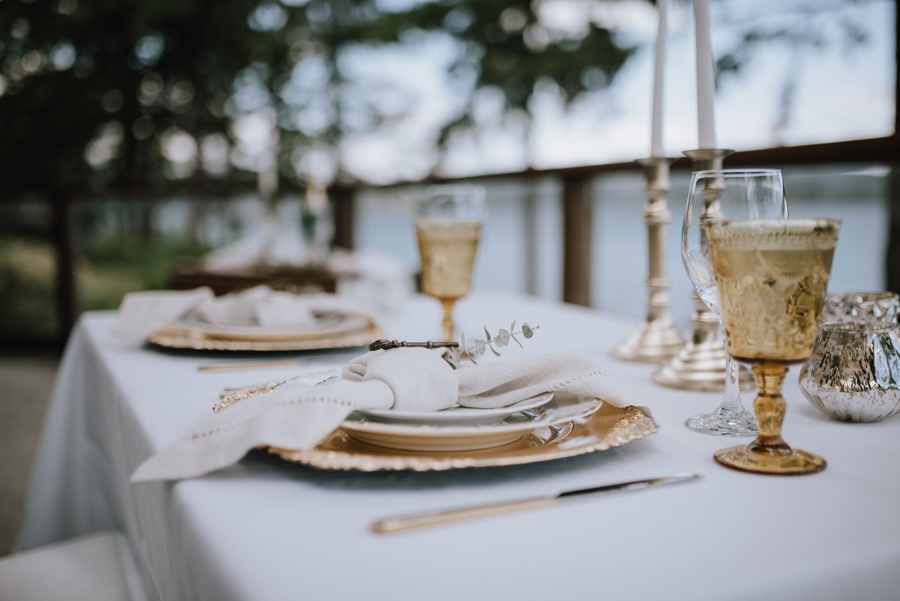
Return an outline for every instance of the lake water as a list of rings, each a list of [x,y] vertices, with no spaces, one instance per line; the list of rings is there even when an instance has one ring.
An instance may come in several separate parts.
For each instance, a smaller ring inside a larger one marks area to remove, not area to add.
[[[489,212],[474,275],[473,290],[501,290],[528,293],[550,299],[562,299],[562,239],[561,182],[550,178],[535,180],[499,180],[486,183]],[[843,219],[829,287],[829,291],[882,290],[885,285],[884,269],[890,219],[886,197],[888,168],[864,166],[784,168],[785,187],[791,216],[831,216]],[[646,201],[640,172],[601,175],[592,182],[593,199],[591,301],[596,308],[640,319],[645,315],[647,264],[647,245],[642,213]],[[411,223],[422,188],[411,186],[360,192],[357,197],[356,244],[358,249],[388,252],[400,258],[412,271],[418,268],[417,248]],[[673,175],[668,200],[673,217],[667,232],[667,269],[671,283],[672,315],[677,324],[687,327],[692,309],[690,294],[692,290],[680,258],[680,233],[691,173],[677,170]]]

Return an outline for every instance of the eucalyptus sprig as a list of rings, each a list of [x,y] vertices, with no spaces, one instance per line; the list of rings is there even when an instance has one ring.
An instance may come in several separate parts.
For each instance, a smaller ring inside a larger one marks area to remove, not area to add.
[[[521,342],[515,336],[519,334],[529,340],[540,326],[532,327],[523,322],[520,331],[515,331],[516,322],[514,321],[509,330],[501,328],[496,335],[492,336],[485,325],[486,340],[476,339],[473,346],[467,348],[466,339],[464,333],[460,333],[460,347],[467,358],[475,364],[474,355],[483,355],[489,348],[495,356],[501,356],[497,349],[507,346],[511,340],[516,342],[523,349]],[[456,348],[450,348],[451,363],[457,368],[463,357],[461,352]]]

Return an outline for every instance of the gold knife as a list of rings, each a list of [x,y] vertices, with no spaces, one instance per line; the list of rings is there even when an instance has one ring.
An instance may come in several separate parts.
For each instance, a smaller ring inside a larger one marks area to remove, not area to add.
[[[302,361],[295,359],[279,360],[248,362],[232,362],[226,363],[201,365],[197,367],[198,371],[217,371],[261,369],[281,367],[290,367],[303,365]]]
[[[702,476],[695,474],[678,474],[671,476],[632,481],[563,492],[555,496],[537,497],[529,499],[414,515],[388,518],[372,522],[371,529],[377,533],[389,533],[503,514],[530,509],[553,506],[563,501],[579,497],[599,495],[617,492],[638,490],[660,485],[680,483],[698,479]]]

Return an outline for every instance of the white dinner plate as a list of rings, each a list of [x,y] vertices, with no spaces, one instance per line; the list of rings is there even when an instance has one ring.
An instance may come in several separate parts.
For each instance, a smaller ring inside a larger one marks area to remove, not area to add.
[[[198,318],[186,317],[178,321],[179,325],[198,330],[207,337],[229,340],[252,341],[264,342],[282,340],[320,339],[365,329],[370,326],[370,319],[361,313],[343,313],[335,312],[318,314],[314,324],[290,326],[262,326],[250,324],[242,325],[222,325],[212,324]]]
[[[544,393],[505,407],[485,409],[454,406],[437,412],[413,412],[389,410],[362,410],[356,411],[371,422],[418,425],[449,426],[469,426],[498,424],[511,415],[522,411],[536,408],[549,402],[553,398],[553,393]]]
[[[358,413],[353,413],[339,427],[353,438],[362,442],[383,447],[412,451],[467,451],[494,447],[510,443],[539,428],[552,428],[571,422],[587,418],[601,407],[601,400],[566,394],[555,394],[552,400],[533,410],[537,417],[533,419],[520,413],[512,414],[497,425],[465,426],[443,426],[370,422]]]

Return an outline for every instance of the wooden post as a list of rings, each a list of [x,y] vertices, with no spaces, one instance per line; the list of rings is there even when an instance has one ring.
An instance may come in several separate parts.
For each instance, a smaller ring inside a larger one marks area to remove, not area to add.
[[[885,261],[885,286],[888,291],[900,293],[900,164],[894,162],[890,167],[887,190],[887,202],[890,222],[888,246]],[[895,22],[895,49],[897,82],[900,82],[900,0],[896,1],[897,14]],[[893,137],[895,145],[900,143],[900,87],[896,87],[895,92],[895,129]]]
[[[328,189],[328,194],[332,204],[334,229],[333,246],[340,247],[351,251],[354,246],[354,189],[347,187],[335,186]]]
[[[591,208],[590,179],[583,175],[565,175],[563,181],[564,268],[563,291],[563,301],[590,307],[590,295],[591,231],[592,227]]]
[[[77,299],[75,275],[75,267],[76,263],[72,232],[72,209],[71,200],[68,194],[62,191],[54,191],[51,196],[53,220],[53,238],[55,246],[57,267],[56,278],[56,293],[58,324],[58,335],[60,343],[64,346],[74,325],[77,312]]]
[[[890,168],[886,189],[889,218],[889,224],[888,245],[885,258],[885,289],[892,292],[900,293],[900,165],[895,163]]]
[[[522,209],[524,217],[523,240],[524,246],[525,292],[530,295],[537,295],[539,291],[538,278],[539,269],[538,260],[538,247],[539,227],[537,215],[537,187],[540,181],[536,178],[525,178],[524,183],[524,189],[522,193]]]

